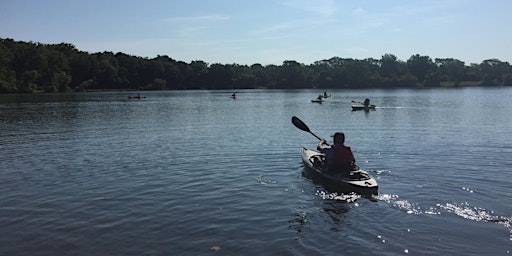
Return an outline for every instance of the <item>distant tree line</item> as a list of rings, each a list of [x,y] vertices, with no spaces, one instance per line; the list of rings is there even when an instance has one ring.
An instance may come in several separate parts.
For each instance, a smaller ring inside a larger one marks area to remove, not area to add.
[[[170,90],[193,89],[246,89],[259,88],[280,89],[313,88],[331,89],[344,88],[374,88],[462,86],[512,86],[512,69],[510,64],[496,59],[485,60],[479,64],[466,65],[462,61],[450,58],[432,60],[429,56],[413,55],[405,63],[392,54],[384,54],[380,60],[371,58],[362,60],[336,57],[326,60],[321,60],[307,65],[291,60],[284,61],[282,65],[268,65],[254,64],[250,66],[234,64],[209,64],[200,60],[187,63],[175,60],[165,55],[150,59],[119,53],[105,52],[92,54],[78,50],[70,43],[50,44],[17,41],[0,38],[0,93],[60,92],[102,90]]]

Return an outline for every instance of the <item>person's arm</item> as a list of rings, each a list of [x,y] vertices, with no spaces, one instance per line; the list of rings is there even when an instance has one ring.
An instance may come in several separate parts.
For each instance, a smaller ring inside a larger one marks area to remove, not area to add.
[[[318,150],[322,152],[323,148],[322,146],[326,144],[326,140],[324,139],[322,139],[317,146],[317,150]]]

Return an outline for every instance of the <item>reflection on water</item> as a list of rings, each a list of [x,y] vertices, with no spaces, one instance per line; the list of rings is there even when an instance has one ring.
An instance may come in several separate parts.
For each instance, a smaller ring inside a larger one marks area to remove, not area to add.
[[[512,216],[499,216],[493,211],[478,207],[472,206],[467,202],[457,203],[450,203],[438,204],[427,206],[421,206],[417,203],[412,202],[408,200],[401,199],[398,195],[381,194],[377,196],[378,200],[391,204],[394,207],[408,214],[421,215],[421,214],[434,215],[454,214],[465,219],[473,221],[479,221],[495,223],[499,224],[510,230],[511,234],[511,241],[512,239],[512,231],[511,227],[512,221]]]
[[[293,238],[296,239],[296,240],[302,238],[303,234],[302,234],[309,226],[307,213],[304,211],[300,211],[296,213],[293,219],[289,221],[289,228],[295,231],[297,235]]]
[[[329,229],[334,232],[339,232],[343,230],[343,222],[344,214],[346,213],[350,210],[350,206],[348,204],[337,201],[326,201],[323,208],[324,212],[329,216],[332,222],[332,227]],[[340,199],[335,199],[338,200]]]
[[[466,202],[462,202],[464,203],[458,204],[447,203],[444,205],[436,205],[439,207],[447,211],[455,214],[466,219],[477,221],[493,222],[504,225],[506,228],[510,227],[511,221],[510,217],[499,216],[495,216],[493,211],[489,211],[485,209],[477,207],[472,207]]]
[[[340,201],[350,203],[356,202],[356,200],[362,197],[360,194],[352,193],[346,194],[342,194],[332,193],[325,191],[317,191],[317,195],[321,198],[325,200],[327,199],[332,200]]]

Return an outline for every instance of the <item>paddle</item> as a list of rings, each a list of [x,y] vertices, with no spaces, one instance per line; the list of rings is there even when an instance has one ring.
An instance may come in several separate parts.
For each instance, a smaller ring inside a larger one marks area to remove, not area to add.
[[[292,116],[292,122],[295,126],[301,130],[305,131],[311,134],[315,137],[320,140],[322,140],[322,139],[312,132],[310,130],[308,126],[301,120],[295,116]],[[327,146],[330,146],[328,145],[330,144],[326,143]]]

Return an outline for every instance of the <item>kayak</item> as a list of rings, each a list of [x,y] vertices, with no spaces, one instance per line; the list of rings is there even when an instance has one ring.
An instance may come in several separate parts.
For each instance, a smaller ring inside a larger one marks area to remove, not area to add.
[[[313,103],[321,103],[324,101],[319,99],[315,99],[310,101]]]
[[[310,175],[312,179],[320,184],[330,192],[334,192],[342,194],[345,194],[353,192],[359,194],[367,196],[376,195],[378,194],[378,185],[376,180],[366,171],[355,165],[353,169],[349,171],[345,171],[344,173],[336,173],[332,174],[324,172],[324,168],[313,164],[314,156],[324,156],[324,154],[322,153],[304,148],[303,147],[301,153],[306,172]]]
[[[366,106],[362,105],[352,105],[352,111],[364,110],[367,111],[371,110],[375,110],[376,106],[376,105],[371,104],[373,105]]]
[[[129,99],[138,99],[147,98],[145,96],[128,96]]]

